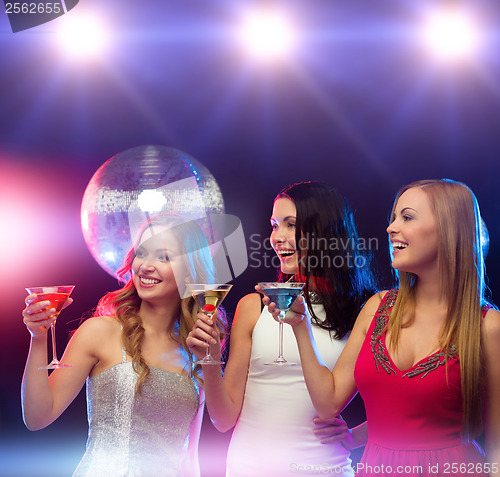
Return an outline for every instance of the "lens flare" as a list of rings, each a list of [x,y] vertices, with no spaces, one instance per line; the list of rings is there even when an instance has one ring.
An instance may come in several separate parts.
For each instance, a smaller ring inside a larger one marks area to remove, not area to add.
[[[253,55],[260,58],[273,58],[282,57],[290,51],[294,41],[291,25],[283,15],[276,12],[260,12],[248,15],[241,31],[241,39],[247,50]]]
[[[470,19],[461,12],[450,11],[448,12],[437,13],[430,17],[423,33],[423,39],[427,46],[434,54],[440,58],[449,60],[465,58],[471,55],[475,50],[478,44],[478,32]]]
[[[61,23],[57,33],[57,41],[64,52],[70,57],[78,59],[95,57],[99,55],[105,50],[108,43],[108,35],[105,27],[97,17],[89,15],[76,15],[72,17],[69,14],[61,18]]]

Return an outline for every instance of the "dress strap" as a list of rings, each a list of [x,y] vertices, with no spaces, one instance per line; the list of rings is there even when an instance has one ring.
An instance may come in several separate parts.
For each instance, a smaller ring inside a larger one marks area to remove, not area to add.
[[[379,319],[383,322],[384,328],[387,322],[388,317],[393,307],[397,297],[398,293],[398,289],[391,289],[383,297],[375,314],[375,318]]]

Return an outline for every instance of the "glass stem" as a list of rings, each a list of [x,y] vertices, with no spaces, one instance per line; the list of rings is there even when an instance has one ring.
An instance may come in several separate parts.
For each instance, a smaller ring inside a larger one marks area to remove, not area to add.
[[[56,347],[55,328],[55,322],[53,322],[50,327],[51,328],[52,348],[52,361],[58,361],[57,356]]]
[[[212,359],[212,357],[210,353],[210,343],[208,343],[209,345],[206,349],[205,355],[205,359]],[[214,321],[213,320],[213,314],[207,314],[208,317],[209,315],[210,320]]]
[[[283,351],[283,322],[284,316],[285,315],[280,312],[279,317],[279,353],[278,360],[283,360],[284,362]]]

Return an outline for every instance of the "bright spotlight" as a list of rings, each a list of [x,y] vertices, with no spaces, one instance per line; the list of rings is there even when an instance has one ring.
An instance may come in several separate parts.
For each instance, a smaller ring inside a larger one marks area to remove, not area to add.
[[[73,14],[73,16],[67,15],[61,19],[61,25],[58,31],[58,41],[63,50],[70,56],[76,58],[84,58],[93,57],[102,52],[106,45],[107,41],[107,35],[105,29],[98,19],[91,16],[79,15]]]
[[[424,32],[424,39],[429,49],[442,59],[458,59],[463,58],[473,53],[478,43],[478,34],[473,24],[464,14],[453,11],[436,14],[430,18]]]
[[[261,12],[250,14],[247,18],[243,26],[241,33],[242,40],[247,49],[254,55],[261,58],[274,58],[285,55],[290,49],[293,43],[293,39],[292,28],[284,16],[274,12]]]

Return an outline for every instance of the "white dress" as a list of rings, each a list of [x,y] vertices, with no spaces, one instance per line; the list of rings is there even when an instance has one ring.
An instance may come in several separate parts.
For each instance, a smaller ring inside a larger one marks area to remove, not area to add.
[[[290,325],[284,324],[284,356],[287,361],[299,363],[295,366],[272,366],[263,364],[274,361],[278,353],[278,325],[265,306],[253,330],[251,357],[242,410],[232,436],[228,451],[226,477],[274,477],[298,475],[323,474],[341,476],[354,476],[348,451],[340,443],[322,444],[314,432],[313,418],[317,416],[305,384],[297,344]],[[313,325],[313,333],[318,349],[325,364],[332,369],[348,338],[340,340],[332,339],[328,331]],[[321,319],[325,317],[323,305],[313,305],[314,313]]]

